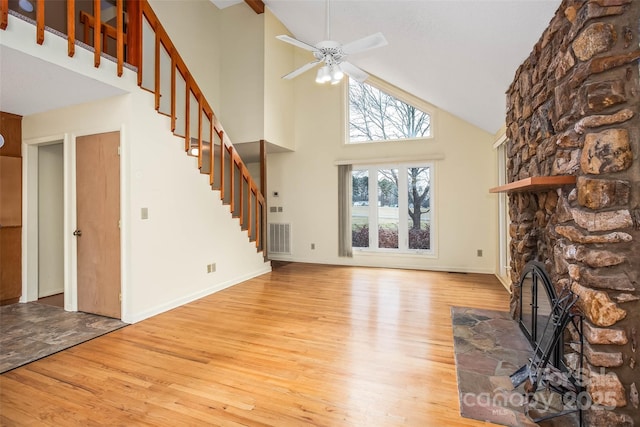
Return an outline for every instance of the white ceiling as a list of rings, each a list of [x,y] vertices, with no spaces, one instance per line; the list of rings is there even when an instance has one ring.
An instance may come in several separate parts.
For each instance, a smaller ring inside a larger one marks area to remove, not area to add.
[[[331,38],[344,43],[381,31],[389,42],[388,46],[350,57],[350,61],[369,72],[442,108],[491,133],[496,132],[504,122],[505,92],[512,80],[516,69],[529,54],[558,7],[561,0],[331,0]],[[0,110],[26,116],[39,112],[112,96],[122,92],[112,87],[3,46],[0,50]],[[297,38],[313,45],[325,38],[325,4],[323,0],[265,0],[266,4]],[[227,6],[241,2],[241,0],[214,0],[218,6]],[[66,83],[72,77],[73,85]]]
[[[517,67],[527,58],[560,4],[560,0],[331,0],[331,39],[344,43],[381,31],[389,42],[388,46],[349,57],[349,61],[369,72],[491,133],[495,133],[504,124],[505,108],[505,93],[513,78]],[[325,0],[264,0],[266,4],[295,37],[314,45],[325,38]],[[234,3],[238,0],[211,0],[223,7]]]
[[[48,62],[0,44],[0,111],[26,116],[67,106],[80,104],[106,98],[124,93],[122,90]]]

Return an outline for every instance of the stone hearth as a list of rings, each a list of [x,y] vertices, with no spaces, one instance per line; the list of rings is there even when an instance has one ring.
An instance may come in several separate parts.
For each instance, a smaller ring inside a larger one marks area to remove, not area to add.
[[[517,286],[526,262],[533,260],[543,262],[557,290],[567,286],[580,296],[579,305],[585,319],[585,359],[587,388],[594,403],[587,412],[587,423],[595,426],[640,425],[638,389],[640,382],[637,351],[640,320],[640,125],[640,82],[639,75],[640,1],[624,0],[564,0],[527,60],[519,68],[507,93],[508,178],[510,182],[534,176],[573,175],[577,177],[576,185],[566,185],[559,188],[514,192],[509,195],[512,268],[512,315],[517,316],[519,290]],[[575,355],[567,354],[567,358],[575,360]]]

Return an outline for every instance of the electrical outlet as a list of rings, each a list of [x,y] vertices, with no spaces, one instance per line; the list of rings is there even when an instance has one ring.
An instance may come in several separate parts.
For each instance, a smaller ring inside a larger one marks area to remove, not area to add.
[[[145,208],[141,208],[141,219],[145,220],[148,219],[148,208],[144,207]]]
[[[315,250],[315,243],[311,243],[311,250]]]
[[[483,255],[483,251],[482,249],[478,249],[477,252],[477,257],[482,257]]]
[[[207,273],[212,273],[216,271],[216,264],[214,263],[207,265]]]

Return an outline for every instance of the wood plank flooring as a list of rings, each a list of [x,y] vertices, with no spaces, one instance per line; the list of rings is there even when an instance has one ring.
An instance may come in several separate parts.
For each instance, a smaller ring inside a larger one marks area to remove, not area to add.
[[[402,270],[313,265],[291,263],[266,274],[187,305],[46,358],[0,376],[0,425],[86,426],[95,425],[232,426],[488,426],[459,416],[450,309],[451,305],[503,310],[508,310],[508,294],[494,276]]]

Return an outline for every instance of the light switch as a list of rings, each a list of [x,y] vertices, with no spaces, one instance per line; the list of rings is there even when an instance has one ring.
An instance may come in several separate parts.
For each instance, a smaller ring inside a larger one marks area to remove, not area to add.
[[[148,219],[148,208],[144,207],[145,208],[141,208],[141,219],[145,220]]]

